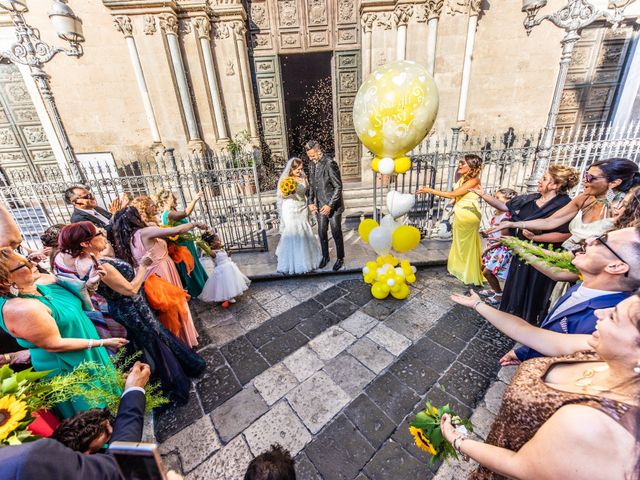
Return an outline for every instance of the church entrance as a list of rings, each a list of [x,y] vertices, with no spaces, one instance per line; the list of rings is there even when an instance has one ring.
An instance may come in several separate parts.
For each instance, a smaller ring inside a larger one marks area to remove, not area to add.
[[[324,151],[333,156],[335,151],[334,134],[333,93],[331,64],[332,58],[332,52],[316,52],[292,55],[280,55],[280,62],[283,90],[283,99],[285,114],[287,141],[289,156],[296,156],[307,160],[303,146],[308,140],[314,139],[322,145]]]

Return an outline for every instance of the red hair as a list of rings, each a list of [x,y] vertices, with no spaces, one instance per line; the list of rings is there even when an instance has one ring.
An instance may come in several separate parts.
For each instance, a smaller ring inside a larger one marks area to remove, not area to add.
[[[97,233],[97,230],[94,224],[88,221],[83,221],[67,225],[61,230],[58,239],[58,246],[62,252],[70,255],[73,257],[78,257],[85,248],[80,244],[89,241],[95,237]]]

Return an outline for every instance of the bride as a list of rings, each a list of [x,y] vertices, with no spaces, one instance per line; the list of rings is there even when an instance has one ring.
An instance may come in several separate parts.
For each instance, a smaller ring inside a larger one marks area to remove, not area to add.
[[[306,176],[303,170],[303,163],[301,159],[293,157],[288,162],[278,182],[277,195],[277,202],[280,221],[280,227],[281,237],[275,253],[278,258],[277,271],[286,274],[302,274],[316,269],[320,263],[321,255],[319,241],[312,231],[309,219],[309,213],[306,196],[309,186]],[[288,177],[292,177],[297,183],[297,188],[294,193],[284,196],[280,188],[282,181]]]

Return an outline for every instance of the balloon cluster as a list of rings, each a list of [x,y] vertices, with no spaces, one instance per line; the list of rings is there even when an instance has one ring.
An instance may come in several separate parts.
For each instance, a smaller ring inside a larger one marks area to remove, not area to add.
[[[408,260],[400,260],[390,254],[384,256],[380,256],[374,261],[368,261],[363,269],[363,278],[365,282],[372,285],[371,290],[372,295],[378,299],[384,299],[390,294],[397,299],[405,299],[409,294],[409,288],[407,283],[411,284],[416,281],[416,267],[412,266]]]
[[[372,162],[372,170],[386,175],[406,173],[411,167],[411,160],[403,155],[419,144],[433,126],[438,111],[439,101],[437,86],[426,68],[418,63],[410,61],[398,61],[381,66],[369,75],[359,89],[354,102],[353,113],[354,127],[361,142],[376,156]]]
[[[390,253],[391,249],[401,253],[407,252],[417,247],[420,241],[420,231],[415,227],[401,224],[398,219],[409,212],[415,203],[415,196],[408,194],[401,194],[396,191],[390,191],[387,196],[387,207],[389,214],[385,215],[379,223],[372,219],[365,219],[359,224],[358,233],[364,242],[370,244],[379,256],[375,261],[368,262],[363,269],[364,281],[372,285],[371,290],[372,295],[378,299],[385,299],[390,293],[394,298],[403,299],[407,297],[409,293],[408,283],[412,283],[416,280],[414,267],[406,260],[400,260]]]

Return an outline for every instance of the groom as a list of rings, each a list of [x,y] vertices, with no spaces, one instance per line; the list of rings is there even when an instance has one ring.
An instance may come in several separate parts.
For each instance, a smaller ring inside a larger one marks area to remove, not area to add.
[[[336,247],[337,260],[332,268],[335,272],[344,266],[344,248],[341,222],[344,205],[342,194],[343,187],[338,165],[331,157],[323,153],[320,145],[312,139],[305,144],[305,149],[308,157],[312,162],[310,166],[310,193],[308,201],[310,211],[318,216],[318,232],[322,250],[322,259],[318,268],[324,268],[329,261],[328,228],[330,224],[332,234]]]

